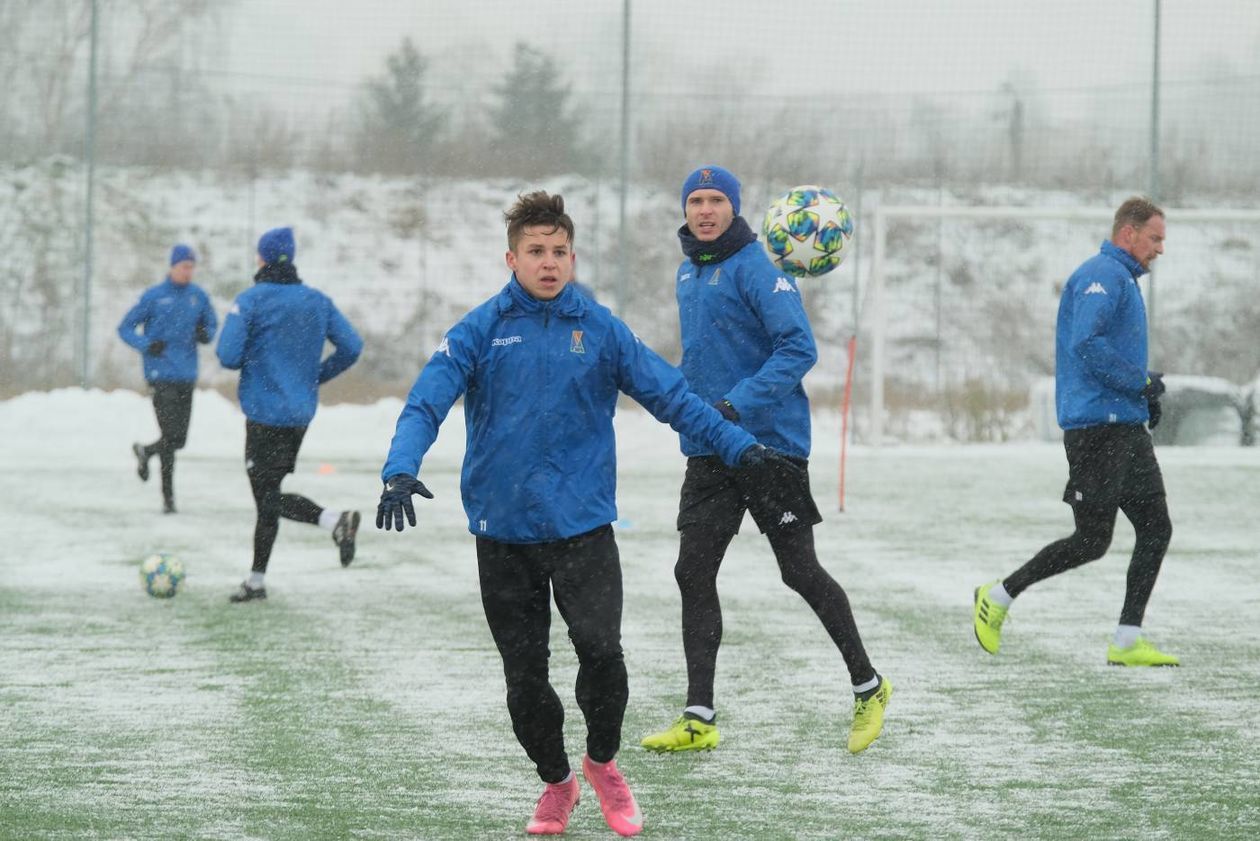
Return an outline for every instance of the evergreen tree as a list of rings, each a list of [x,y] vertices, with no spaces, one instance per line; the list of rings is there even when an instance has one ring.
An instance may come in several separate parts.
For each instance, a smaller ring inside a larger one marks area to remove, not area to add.
[[[493,91],[500,102],[491,111],[491,158],[499,163],[507,174],[547,175],[588,171],[593,159],[581,140],[581,123],[570,105],[571,90],[562,80],[557,64],[547,55],[523,43],[516,43],[513,65]]]
[[[364,99],[361,104],[362,122],[358,145],[361,162],[366,169],[389,173],[413,173],[424,168],[434,148],[445,119],[441,110],[427,100],[424,83],[429,63],[418,51],[410,38],[405,38],[397,51],[386,58],[386,74],[366,82]]]

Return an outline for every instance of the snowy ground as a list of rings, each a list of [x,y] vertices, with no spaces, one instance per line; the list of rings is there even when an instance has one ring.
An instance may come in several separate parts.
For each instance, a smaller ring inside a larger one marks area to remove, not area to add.
[[[823,561],[847,589],[873,661],[896,685],[884,737],[859,758],[844,752],[850,703],[841,662],[803,602],[780,584],[767,546],[751,532],[736,540],[721,577],[727,627],[716,685],[725,741],[710,755],[661,757],[640,752],[637,739],[677,715],[684,684],[672,566],[676,545],[673,518],[683,463],[670,430],[632,409],[618,415],[621,472],[619,537],[626,581],[625,645],[632,686],[621,764],[644,806],[647,838],[1253,838],[1260,835],[1260,639],[1254,508],[1260,449],[1161,448],[1174,525],[1173,543],[1146,620],[1153,639],[1184,658],[1180,670],[1132,671],[1104,667],[1105,646],[1120,606],[1132,531],[1122,524],[1106,559],[1033,589],[1015,605],[1002,655],[984,655],[969,630],[971,588],[1006,572],[1070,527],[1069,510],[1058,501],[1066,469],[1058,444],[852,450],[846,514],[836,513],[837,435],[833,417],[818,417],[812,475],[827,520],[817,531]],[[177,466],[178,516],[162,516],[157,485],[137,481],[128,446],[156,436],[151,409],[141,394],[66,391],[27,394],[0,404],[5,469],[0,475],[7,551],[0,567],[0,838],[453,839],[519,837],[539,786],[507,723],[500,668],[478,603],[472,539],[465,531],[457,484],[464,437],[457,409],[425,466],[436,501],[418,500],[421,528],[400,535],[364,528],[356,562],[344,571],[326,532],[292,523],[281,526],[264,604],[230,606],[225,598],[248,568],[253,513],[242,464],[243,420],[233,403],[207,390],[196,396],[190,441]],[[287,487],[328,506],[373,509],[398,401],[320,408]],[[176,552],[190,569],[186,591],[169,603],[147,598],[138,585],[135,566],[154,549]],[[570,754],[580,756],[580,716],[571,695],[575,662],[557,619],[553,681],[567,702]],[[588,791],[567,834],[578,839],[611,838]]]

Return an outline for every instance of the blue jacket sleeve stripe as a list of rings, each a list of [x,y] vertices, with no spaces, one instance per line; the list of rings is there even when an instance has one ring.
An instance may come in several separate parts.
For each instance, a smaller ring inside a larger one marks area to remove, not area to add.
[[[216,354],[222,366],[228,369],[235,370],[242,368],[247,331],[247,313],[242,309],[239,297],[233,304],[226,315],[216,348]]]
[[[683,374],[636,338],[626,325],[618,320],[614,322],[618,345],[619,388],[642,405],[657,419],[668,424],[679,433],[707,442],[729,466],[737,464],[740,454],[757,442],[748,432],[726,421],[719,412],[690,391]]]
[[[422,370],[410,391],[404,408],[398,420],[387,458],[381,473],[382,482],[399,473],[418,477],[424,455],[436,440],[439,428],[454,404],[465,391],[475,364],[477,349],[476,332],[464,321],[452,328]]]
[[[748,412],[774,407],[780,403],[784,395],[798,387],[805,374],[817,363],[817,348],[799,292],[790,279],[757,271],[744,291],[751,301],[773,343],[773,351],[756,374],[737,383],[725,397],[740,411]],[[781,280],[791,287],[791,292],[779,284]]]
[[[143,352],[151,341],[148,337],[137,332],[138,328],[148,320],[148,294],[141,296],[140,300],[128,311],[118,326],[118,333],[121,339],[127,344],[138,351]]]
[[[349,368],[358,359],[363,347],[363,340],[340,311],[329,300],[330,314],[327,336],[334,346],[335,352],[321,363],[318,382],[322,384],[332,379]]]

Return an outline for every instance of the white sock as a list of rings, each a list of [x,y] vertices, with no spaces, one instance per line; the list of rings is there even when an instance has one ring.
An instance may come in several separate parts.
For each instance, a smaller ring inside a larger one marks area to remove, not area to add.
[[[319,527],[327,531],[333,531],[343,512],[325,508],[320,513],[318,523]]]
[[[1119,624],[1117,627],[1114,638],[1114,645],[1119,648],[1129,649],[1134,645],[1141,634],[1141,626]]]
[[[261,589],[264,585],[265,573],[251,572],[248,581],[248,586],[252,589]]]
[[[1014,598],[1006,591],[1003,584],[999,582],[988,591],[988,598],[996,604],[1002,607],[1009,607],[1012,603]]]
[[[575,773],[572,769],[570,772],[565,778],[560,781],[556,783],[548,783],[548,785],[564,785],[570,783],[574,779]]]
[[[880,679],[877,673],[873,678],[868,681],[861,684],[857,684],[853,685],[853,691],[855,695],[875,689],[879,686]]]
[[[715,710],[708,707],[696,705],[697,706],[689,706],[685,708],[684,713],[690,713],[700,717],[707,723],[712,723],[715,717]]]

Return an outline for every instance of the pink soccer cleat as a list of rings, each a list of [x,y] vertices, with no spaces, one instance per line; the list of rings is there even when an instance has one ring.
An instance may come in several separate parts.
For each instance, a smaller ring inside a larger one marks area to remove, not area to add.
[[[613,760],[603,763],[594,762],[589,756],[584,756],[582,765],[584,776],[595,791],[600,803],[601,809],[608,825],[621,836],[633,836],[642,831],[643,824],[642,814],[628,786]]]
[[[526,833],[534,835],[557,835],[563,833],[567,826],[571,813],[578,803],[580,796],[580,787],[575,774],[567,782],[555,783],[548,783],[543,793],[538,799],[534,813],[526,828]]]

